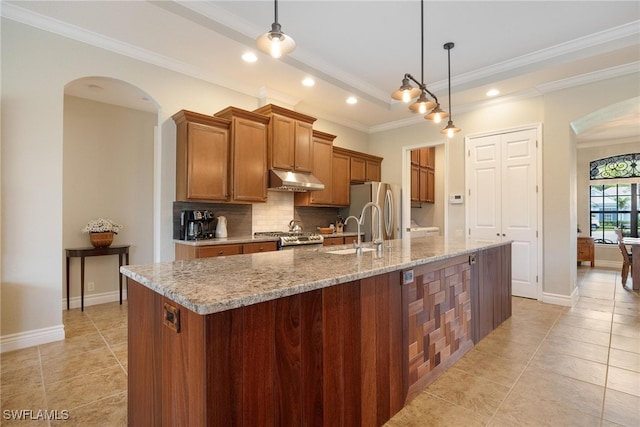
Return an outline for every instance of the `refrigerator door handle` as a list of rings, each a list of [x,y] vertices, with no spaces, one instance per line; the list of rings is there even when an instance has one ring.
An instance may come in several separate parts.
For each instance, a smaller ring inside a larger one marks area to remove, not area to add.
[[[392,234],[394,221],[393,214],[394,216],[393,196],[391,191],[388,187],[385,194],[384,213],[383,217],[384,217],[386,237],[389,238]]]

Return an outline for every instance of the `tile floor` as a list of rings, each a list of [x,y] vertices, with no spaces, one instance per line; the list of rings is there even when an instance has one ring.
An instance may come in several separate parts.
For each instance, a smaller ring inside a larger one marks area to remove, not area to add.
[[[390,421],[387,426],[618,426],[640,426],[640,295],[622,288],[618,271],[594,269],[585,266],[577,268],[581,298],[572,309],[519,298],[513,299],[513,316],[481,342]],[[67,340],[0,355],[0,425],[41,426],[126,426],[127,365],[126,322],[126,302],[121,306],[115,303],[87,307],[83,314],[79,309],[63,312]],[[32,409],[34,418],[41,409],[58,410],[59,418],[65,417],[61,410],[68,410],[68,420],[46,421],[14,421],[5,419],[6,410]]]

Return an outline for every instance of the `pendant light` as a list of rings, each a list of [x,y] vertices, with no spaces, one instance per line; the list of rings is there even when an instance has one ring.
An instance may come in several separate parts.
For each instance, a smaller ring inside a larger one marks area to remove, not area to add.
[[[408,108],[414,112],[418,112],[424,114],[438,106],[437,99],[433,93],[429,91],[424,83],[424,0],[421,0],[421,81],[419,82],[410,74],[405,74],[402,81],[400,88],[391,94],[392,99],[400,100],[406,103],[417,97],[419,98]],[[428,93],[436,102],[431,101],[427,96]],[[412,80],[418,87],[411,86]]]
[[[461,129],[457,128],[453,123],[451,113],[451,93],[450,58],[450,51],[454,46],[454,42],[448,42],[443,45],[443,48],[447,50],[448,56],[448,96],[449,110],[450,114],[447,126],[443,129],[441,131],[442,134],[446,134],[448,138],[453,138],[454,134],[460,132]]]
[[[264,52],[269,54],[274,58],[278,58],[291,52],[296,48],[294,39],[282,32],[281,26],[278,22],[278,1],[274,0],[275,12],[275,21],[272,25],[270,31],[258,37],[256,41],[258,48]]]

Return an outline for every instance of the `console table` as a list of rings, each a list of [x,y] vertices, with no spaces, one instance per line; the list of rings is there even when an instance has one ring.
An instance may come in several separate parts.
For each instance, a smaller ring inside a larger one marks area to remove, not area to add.
[[[118,273],[119,279],[120,305],[122,302],[122,274],[120,274],[120,268],[123,264],[123,255],[125,258],[126,264],[129,264],[129,249],[130,245],[120,245],[101,248],[90,247],[88,248],[66,248],[66,279],[67,301],[67,309],[69,310],[70,306],[69,279],[69,274],[70,258],[75,257],[79,257],[81,261],[81,311],[84,311],[84,281],[85,259],[87,257],[109,255],[118,255],[119,261]]]

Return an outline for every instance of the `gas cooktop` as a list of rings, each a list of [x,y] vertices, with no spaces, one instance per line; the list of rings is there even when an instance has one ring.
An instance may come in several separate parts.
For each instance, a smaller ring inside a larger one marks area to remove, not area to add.
[[[269,232],[258,232],[254,233],[254,236],[259,237],[278,237],[279,239],[278,244],[279,248],[290,246],[322,244],[324,240],[323,236],[319,234],[311,232],[290,232],[273,231]]]

